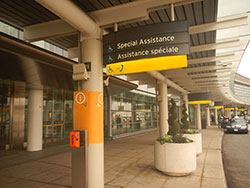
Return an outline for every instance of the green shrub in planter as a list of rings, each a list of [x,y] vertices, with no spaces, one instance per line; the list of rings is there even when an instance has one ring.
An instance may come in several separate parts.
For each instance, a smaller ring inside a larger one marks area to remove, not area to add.
[[[162,136],[158,139],[156,140],[158,141],[162,144],[169,143],[188,143],[193,142],[193,141],[185,137],[181,134],[175,134],[177,135],[173,137],[172,135],[167,135],[167,134],[163,136]]]
[[[183,136],[183,134],[179,133],[180,127],[179,123],[177,121],[177,115],[176,104],[172,98],[169,116],[169,132],[165,135],[156,140],[155,145],[155,153],[154,157],[155,161],[155,167],[159,170],[165,174],[173,176],[184,176],[188,175],[196,169],[196,152],[195,143],[191,140]]]
[[[169,126],[169,130],[168,134],[164,135],[157,139],[161,144],[168,143],[188,143],[193,142],[193,141],[183,136],[183,134],[180,134],[180,126],[178,122],[177,121],[177,111],[176,104],[174,100],[175,99],[171,99],[171,103],[169,115],[169,121],[168,119]]]
[[[185,103],[183,105],[182,111],[181,126],[180,133],[187,134],[195,134],[199,133],[198,131],[191,129],[189,129],[190,123],[188,119],[188,115],[186,111],[187,111],[187,109]]]
[[[182,128],[181,130],[180,128],[180,133],[185,134],[195,134],[200,133],[198,131],[191,129],[186,129]]]
[[[169,116],[168,122],[169,124],[169,130],[168,134],[174,137],[175,137],[180,130],[180,126],[178,122],[177,121],[177,113],[176,104],[174,100],[175,99],[171,99],[171,104]]]
[[[189,129],[190,124],[188,118],[187,109],[185,103],[184,103],[182,108],[182,112],[181,125],[181,129]]]
[[[199,155],[201,152],[202,154],[202,134],[197,131],[189,128],[190,123],[188,119],[188,115],[186,111],[186,106],[187,105],[183,104],[182,112],[182,116],[181,121],[182,121],[181,125],[180,134],[182,134],[189,139],[193,140],[195,143],[196,150],[196,154]]]

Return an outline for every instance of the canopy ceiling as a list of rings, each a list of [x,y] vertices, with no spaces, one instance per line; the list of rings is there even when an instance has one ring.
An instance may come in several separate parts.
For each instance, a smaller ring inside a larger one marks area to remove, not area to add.
[[[178,1],[175,5],[175,20],[187,20],[191,32],[190,37],[190,45],[192,49],[190,55],[188,55],[188,67],[182,69],[161,71],[161,73],[171,80],[191,93],[198,92],[212,92],[213,100],[232,102],[234,98],[231,93],[230,83],[234,80],[235,74],[237,67],[229,63],[226,64],[218,60],[218,58],[214,58],[216,55],[216,48],[205,46],[207,45],[216,43],[216,28],[213,24],[217,22],[218,0],[188,0],[182,2]],[[12,25],[22,30],[25,27],[60,19],[59,17],[35,1],[27,0],[2,0],[0,3],[0,20]],[[118,23],[118,30],[123,30],[134,27],[138,27],[143,25],[154,24],[164,22],[169,22],[171,18],[171,13],[168,2],[173,2],[175,1],[166,0],[166,5],[159,7],[154,7],[153,5],[155,1],[152,1],[152,8],[148,9],[149,14],[148,19],[144,19],[120,23]],[[72,0],[76,5],[86,13],[91,16],[94,11],[108,9],[111,7],[119,7],[131,3],[135,3],[135,1],[129,0]],[[60,47],[67,50],[78,46],[78,34],[74,33],[70,35],[50,38],[45,40]],[[145,73],[138,73],[140,74],[127,75],[127,79],[133,81],[138,80],[140,84],[146,84],[150,87],[155,87],[156,80]],[[228,59],[229,62],[232,58],[236,58],[229,54],[221,54],[224,55],[221,59]],[[113,32],[114,28],[109,26],[105,27],[106,32]],[[202,30],[195,32],[192,30],[200,30],[195,26],[204,26]],[[236,103],[240,103],[240,100],[235,100]],[[222,24],[227,21],[221,20]],[[233,42],[230,38],[230,45]],[[150,0],[144,1],[149,2]]]

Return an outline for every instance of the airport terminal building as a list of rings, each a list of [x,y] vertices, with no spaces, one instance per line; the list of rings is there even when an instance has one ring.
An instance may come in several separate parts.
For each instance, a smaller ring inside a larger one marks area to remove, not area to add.
[[[185,104],[192,128],[200,130],[218,123],[218,114],[225,114],[229,117],[243,112],[237,109],[244,109],[245,114],[249,113],[250,99],[250,83],[248,78],[237,74],[237,69],[250,38],[250,33],[241,27],[249,27],[248,11],[232,13],[219,10],[219,0],[146,0],[142,1],[126,0],[52,0],[1,0],[0,5],[0,150],[23,149],[30,151],[41,151],[44,144],[55,142],[69,143],[70,130],[87,130],[88,164],[89,184],[91,188],[103,187],[104,168],[103,161],[105,140],[111,140],[156,130],[160,137],[168,132],[169,100],[173,98],[177,105],[178,122],[181,122],[182,110]],[[96,181],[93,177],[98,177]]]

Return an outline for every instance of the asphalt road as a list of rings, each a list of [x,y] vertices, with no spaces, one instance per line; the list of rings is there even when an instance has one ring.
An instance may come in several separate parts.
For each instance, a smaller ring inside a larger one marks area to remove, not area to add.
[[[227,181],[228,188],[250,188],[250,132],[247,134],[231,134],[225,133],[223,139],[223,146],[222,150],[223,154],[223,160],[225,173]]]

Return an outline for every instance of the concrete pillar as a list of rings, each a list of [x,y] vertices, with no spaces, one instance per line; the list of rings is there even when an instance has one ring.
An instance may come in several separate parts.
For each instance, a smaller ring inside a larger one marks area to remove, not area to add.
[[[179,106],[177,106],[178,112],[178,120],[181,124],[182,113],[183,103],[184,102],[181,98],[180,96],[180,99]]]
[[[237,116],[237,108],[235,106],[234,111],[234,116]]]
[[[196,126],[198,130],[201,130],[202,129],[201,122],[201,115],[200,104],[196,104]]]
[[[186,108],[187,110],[186,112],[189,116],[189,112],[188,108],[189,110],[188,105],[188,94],[184,94],[183,97],[184,102],[185,102]]]
[[[112,131],[112,108],[111,110],[112,106],[112,96],[110,95],[108,95],[108,122],[109,120],[108,125],[108,137],[111,138],[113,134]]]
[[[27,151],[38,151],[42,150],[42,136],[43,112],[43,90],[41,89],[30,89],[28,92],[28,123],[27,142]]]
[[[231,112],[232,111],[228,110],[223,111],[225,112],[225,116],[231,118]]]
[[[207,107],[206,108],[206,126],[209,127],[210,127],[210,110],[209,106]]]
[[[159,112],[161,111],[159,110],[160,106],[159,108],[160,103],[160,99],[159,88],[159,84],[157,84],[156,92],[157,96],[156,107],[156,113],[157,111],[156,116],[156,126],[158,131],[157,132],[157,137],[160,137],[160,130],[159,132],[160,128],[160,124],[159,121],[160,117]],[[133,115],[133,112],[132,113]]]
[[[95,109],[97,104],[98,107],[103,109],[103,102],[96,104],[87,104],[94,108],[88,107],[88,117],[89,115],[88,128],[88,166],[87,170],[88,174],[87,180],[88,188],[104,188],[104,141],[103,128],[104,130],[103,121],[103,110],[99,113],[92,109]],[[103,94],[103,58],[102,41],[95,38],[85,39],[81,44],[81,52],[82,62],[91,62],[91,66],[90,79],[81,82],[81,89],[86,90],[89,96],[95,101],[94,96],[98,94],[98,101],[100,102],[99,96]],[[98,117],[100,121],[97,121]]]
[[[225,115],[225,111],[223,107],[221,110],[222,115]]]
[[[215,115],[215,124],[218,125],[218,109],[216,108],[214,109],[215,113],[214,112]]]
[[[137,123],[136,118],[136,101],[132,101],[132,118],[131,116],[132,129],[134,129],[138,126],[137,125],[136,121]]]
[[[7,150],[9,147],[13,149],[23,149],[24,145],[24,131],[25,111],[25,90],[26,86],[24,82],[19,81],[15,81],[14,84],[14,89],[13,94],[14,94],[11,100],[12,105],[11,106],[11,111],[13,111],[12,116],[11,114],[12,125],[10,130],[9,130],[11,135],[12,135],[9,140],[9,145],[8,143],[5,147]],[[5,128],[5,130],[5,135],[7,132]],[[0,113],[1,115],[1,111]]]
[[[167,88],[167,84],[164,83],[160,83],[159,85],[160,99],[159,103],[160,125],[160,136],[162,136],[168,133],[169,129],[168,118],[168,103]]]

